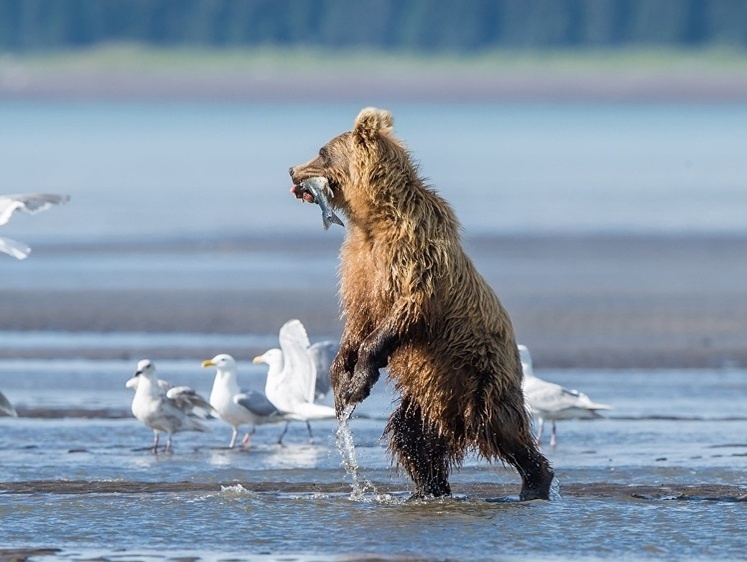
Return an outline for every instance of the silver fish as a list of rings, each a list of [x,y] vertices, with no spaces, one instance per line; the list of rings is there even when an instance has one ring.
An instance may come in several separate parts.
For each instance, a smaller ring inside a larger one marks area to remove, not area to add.
[[[330,207],[328,198],[332,198],[333,194],[329,186],[327,179],[323,177],[314,177],[302,181],[301,185],[304,190],[309,192],[313,197],[315,202],[320,206],[322,213],[322,217],[324,229],[327,230],[332,222],[344,227],[344,223],[334,212]]]

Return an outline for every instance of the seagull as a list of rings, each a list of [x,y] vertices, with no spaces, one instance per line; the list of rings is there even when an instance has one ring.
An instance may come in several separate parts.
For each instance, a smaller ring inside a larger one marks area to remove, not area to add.
[[[18,413],[9,401],[1,391],[0,393],[0,413],[5,415],[14,417],[18,417]]]
[[[0,195],[0,226],[6,224],[16,210],[22,211],[32,215],[46,210],[55,205],[66,203],[69,199],[68,195],[48,194],[39,193],[41,194],[26,194]],[[3,237],[0,237],[0,252],[8,254],[20,260],[27,258],[31,250],[29,246],[22,242]]]
[[[518,345],[524,377],[523,382],[523,389],[527,405],[533,416],[539,420],[539,426],[536,438],[539,443],[542,436],[545,420],[552,420],[552,430],[550,442],[550,446],[557,446],[556,421],[571,419],[584,419],[601,417],[596,411],[612,409],[609,405],[595,403],[585,394],[575,390],[571,390],[539,378],[534,375],[531,355],[527,347],[523,345]]]
[[[218,415],[234,429],[228,448],[234,448],[238,434],[239,426],[249,424],[253,426],[251,432],[246,434],[242,441],[242,446],[247,446],[258,424],[276,423],[286,419],[262,392],[253,390],[241,390],[237,381],[237,368],[235,359],[229,354],[220,354],[203,362],[202,367],[216,367],[216,373],[209,401],[211,405]]]
[[[132,405],[132,412],[137,419],[154,430],[154,440],[153,451],[157,455],[160,431],[166,432],[168,437],[165,452],[172,451],[172,434],[181,431],[209,431],[197,418],[206,418],[213,408],[190,387],[182,386],[172,387],[163,381],[157,379],[155,366],[152,361],[145,359],[138,362],[134,378],[138,381],[128,380],[125,386],[136,389]]]
[[[306,421],[310,442],[314,442],[309,420],[332,419],[336,417],[335,410],[328,406],[314,403],[316,392],[316,367],[313,359],[309,352],[310,344],[305,328],[299,320],[294,319],[287,322],[281,327],[279,334],[280,349],[274,348],[253,359],[253,363],[264,363],[269,366],[265,388],[266,396],[288,420]],[[280,443],[288,428],[288,422],[279,441]]]

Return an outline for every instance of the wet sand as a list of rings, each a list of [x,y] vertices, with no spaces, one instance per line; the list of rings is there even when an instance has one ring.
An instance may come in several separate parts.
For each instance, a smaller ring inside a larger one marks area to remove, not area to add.
[[[747,366],[747,238],[708,236],[659,237],[655,236],[528,237],[469,238],[464,244],[478,268],[496,291],[512,317],[520,341],[531,347],[538,368],[714,368]],[[310,334],[336,338],[342,330],[334,282],[323,286],[304,285],[301,271],[297,289],[262,287],[243,290],[180,289],[30,290],[15,288],[3,292],[0,331],[45,330],[79,332],[115,332],[272,333],[290,317],[301,318]],[[25,357],[50,357],[127,358],[141,356],[141,349],[97,349],[0,349],[0,358]],[[215,350],[198,346],[189,350],[163,348],[148,352],[155,358],[205,358]],[[270,244],[272,252],[299,252],[296,240],[273,239],[271,243],[260,239],[246,245]],[[339,241],[321,238],[309,241],[320,255],[335,256],[339,250]],[[264,350],[248,348],[222,350],[242,356]],[[38,248],[39,254],[63,249]],[[251,259],[238,254],[236,259]]]
[[[223,487],[239,485],[249,492],[279,494],[340,494],[351,493],[350,483],[324,483],[314,482],[300,483],[272,482],[229,482],[223,483],[203,482],[77,481],[28,481],[0,483],[0,494],[141,494],[164,493],[203,493],[219,491]],[[694,501],[747,502],[747,489],[738,486],[707,484],[699,485],[635,485],[594,482],[562,485],[561,492],[563,496],[618,500],[665,501]],[[488,501],[508,501],[519,494],[519,486],[488,483],[460,483],[454,493],[474,497],[484,498]],[[406,492],[401,486],[386,482],[372,482],[377,492],[389,494]]]

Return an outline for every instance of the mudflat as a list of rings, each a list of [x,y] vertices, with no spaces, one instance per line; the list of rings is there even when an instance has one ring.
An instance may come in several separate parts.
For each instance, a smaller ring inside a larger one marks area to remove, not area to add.
[[[465,248],[511,314],[519,341],[531,347],[538,367],[629,368],[703,368],[747,365],[747,238],[736,236],[640,236],[496,236],[465,239]],[[277,272],[277,278],[292,276],[298,283],[248,283],[246,289],[217,287],[150,289],[145,282],[142,288],[42,289],[14,285],[3,289],[0,331],[126,332],[272,334],[289,318],[301,318],[310,334],[338,337],[342,330],[333,271],[329,271],[329,283],[304,283],[304,270],[289,268]],[[91,350],[0,349],[0,357],[35,357],[65,354],[95,358],[136,356],[139,351],[98,348]],[[289,264],[303,250],[294,239],[246,240],[245,247],[265,246]],[[326,263],[339,251],[339,240],[321,238],[308,242]],[[202,358],[212,350],[196,348],[188,350],[150,349],[150,356]],[[82,251],[78,248],[37,248],[37,260],[46,252]],[[242,253],[240,243],[234,260],[255,259]],[[264,351],[241,349],[242,354]]]

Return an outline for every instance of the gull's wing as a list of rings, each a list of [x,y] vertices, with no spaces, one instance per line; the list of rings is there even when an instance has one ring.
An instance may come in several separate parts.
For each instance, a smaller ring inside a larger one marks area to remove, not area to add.
[[[65,203],[69,200],[69,196],[56,194],[34,193],[36,194],[26,194],[0,195],[0,225],[6,224],[10,219],[14,211],[19,210],[30,214],[34,214],[48,209],[53,206]]]
[[[301,404],[298,404],[294,412],[287,415],[288,419],[302,421],[331,419],[336,419],[336,413],[334,408],[325,405],[313,403],[305,403]]]
[[[213,411],[212,405],[189,386],[177,386],[167,390],[166,395],[179,409],[190,415],[194,415],[203,419],[209,416]]]
[[[19,417],[15,409],[9,401],[1,391],[0,393],[0,412],[13,417]]]
[[[0,237],[0,251],[20,260],[27,258],[32,249],[24,243],[11,239],[3,237]]]
[[[339,343],[334,341],[323,341],[311,345],[308,350],[315,368],[315,398],[319,399],[325,395],[330,390],[330,371],[331,365],[339,349]]]
[[[162,397],[157,408],[157,418],[152,427],[158,428],[159,424],[162,430],[175,432],[180,431],[199,431],[203,432],[208,431],[207,427],[198,421],[198,416],[188,410],[183,408],[173,399],[166,397]]]
[[[264,393],[257,391],[249,390],[235,396],[234,401],[239,405],[245,408],[255,415],[262,417],[267,417],[275,415],[279,415],[278,409],[269,401]]]
[[[159,387],[163,393],[168,393],[168,391],[172,389],[172,385],[167,381],[160,379],[158,379],[157,383]],[[188,387],[182,387],[185,388],[190,388]]]
[[[285,390],[294,401],[301,402],[313,402],[315,386],[315,369],[311,358],[308,353],[310,343],[305,329],[299,320],[290,320],[284,324],[280,330],[279,339],[284,361],[282,376]]]

